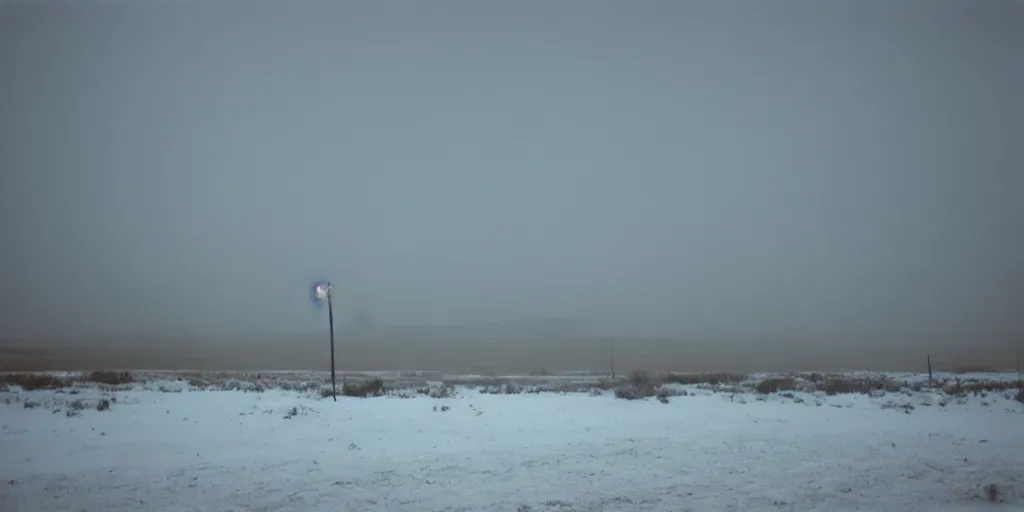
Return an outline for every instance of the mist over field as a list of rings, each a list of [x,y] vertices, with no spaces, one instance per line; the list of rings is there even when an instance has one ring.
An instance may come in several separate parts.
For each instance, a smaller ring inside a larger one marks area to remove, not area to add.
[[[309,287],[316,278],[333,280],[344,368],[429,367],[464,371],[605,368],[609,339],[617,340],[622,366],[686,368],[910,367],[933,349],[954,363],[1010,366],[1024,338],[1024,1],[904,1],[643,2],[595,1],[287,2],[256,1],[92,2],[5,0],[0,5],[0,334],[0,367],[308,367],[321,365],[327,314],[311,304]]]

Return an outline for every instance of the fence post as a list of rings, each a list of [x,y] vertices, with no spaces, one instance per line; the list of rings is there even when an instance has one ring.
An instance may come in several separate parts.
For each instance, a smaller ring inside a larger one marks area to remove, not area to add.
[[[931,354],[927,355],[927,364],[929,383],[929,387],[932,387],[933,385],[932,367],[930,357],[930,355]]]

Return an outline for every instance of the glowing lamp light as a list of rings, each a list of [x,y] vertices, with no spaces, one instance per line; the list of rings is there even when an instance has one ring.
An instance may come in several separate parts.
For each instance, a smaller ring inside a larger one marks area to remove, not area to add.
[[[331,286],[329,282],[319,282],[314,285],[314,296],[316,300],[320,301],[324,301],[328,299],[331,290]]]

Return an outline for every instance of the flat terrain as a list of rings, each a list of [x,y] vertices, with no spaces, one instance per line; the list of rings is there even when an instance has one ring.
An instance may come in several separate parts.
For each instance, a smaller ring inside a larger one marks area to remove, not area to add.
[[[663,371],[838,371],[868,369],[883,371],[926,371],[926,356],[931,355],[934,368],[944,370],[1014,370],[1016,346],[914,345],[887,341],[830,343],[779,341],[694,341],[642,338],[615,338],[615,368],[620,372],[636,369]],[[329,368],[328,343],[325,337],[221,342],[174,339],[129,340],[17,341],[0,342],[0,371],[78,370],[114,368],[129,369],[266,370],[285,369],[308,370]],[[578,370],[610,372],[609,338],[487,339],[457,340],[449,339],[339,336],[336,343],[339,370],[434,370],[455,373],[550,373]]]
[[[258,377],[219,373],[151,376],[125,384],[105,385],[79,381],[61,388],[26,391],[15,385],[0,386],[0,509],[12,512],[139,510],[162,511],[498,511],[537,512],[629,511],[819,511],[928,512],[1020,510],[1024,499],[1024,438],[1020,434],[1024,405],[1016,400],[1012,375],[946,377],[935,387],[922,387],[927,379],[919,375],[836,377],[836,382],[870,384],[871,392],[827,392],[829,377],[783,378],[787,391],[757,392],[771,376],[727,385],[659,384],[660,399],[624,400],[594,384],[586,391],[560,393],[532,388],[484,387],[430,384],[428,389],[395,389],[383,397],[322,399],[323,374],[280,373]]]

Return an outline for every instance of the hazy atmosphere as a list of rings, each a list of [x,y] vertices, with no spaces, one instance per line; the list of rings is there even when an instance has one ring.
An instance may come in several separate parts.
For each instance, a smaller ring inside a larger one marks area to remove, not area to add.
[[[252,340],[324,339],[327,314],[311,305],[309,285],[318,278],[334,281],[339,331],[379,332],[396,354],[406,333],[479,323],[455,345],[471,352],[475,336],[494,346],[536,337],[525,325],[557,326],[557,338],[690,340],[755,343],[781,360],[792,343],[814,344],[819,353],[935,346],[1010,354],[1024,343],[1024,1],[515,1],[44,1],[7,1],[0,10],[0,338],[38,344],[173,339],[196,345]],[[368,357],[363,366],[442,365],[445,356],[413,361],[416,349],[395,360]],[[458,364],[475,370],[493,364],[494,351]],[[652,349],[647,366],[670,357]],[[512,332],[501,344],[487,328]],[[567,360],[552,367],[603,365]],[[522,368],[547,364],[535,354]]]

